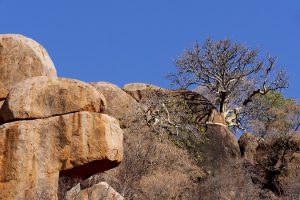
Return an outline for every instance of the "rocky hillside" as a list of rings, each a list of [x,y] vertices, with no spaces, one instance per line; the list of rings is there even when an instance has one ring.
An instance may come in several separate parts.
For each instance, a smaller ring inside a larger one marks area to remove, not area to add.
[[[222,117],[216,112],[214,107],[202,96],[191,91],[175,90],[168,90],[147,84],[135,83],[126,85],[121,89],[110,83],[98,82],[100,83],[92,83],[107,99],[113,94],[114,103],[120,102],[116,108],[109,107],[105,112],[119,119],[124,132],[124,159],[119,167],[91,177],[88,182],[106,181],[127,199],[252,199],[297,199],[300,191],[299,161],[300,145],[299,135],[291,135],[273,136],[262,138],[249,133],[242,135],[239,141],[226,126]]]
[[[65,200],[134,199],[139,200],[198,199],[297,199],[300,188],[299,168],[300,164],[300,135],[276,136],[261,138],[252,134],[244,134],[239,141],[226,125],[223,118],[209,101],[198,93],[187,90],[169,90],[143,83],[126,84],[122,89],[111,83],[103,82],[87,83],[77,80],[57,77],[55,68],[46,50],[35,41],[20,35],[0,35],[0,200],[10,200],[67,199]]]

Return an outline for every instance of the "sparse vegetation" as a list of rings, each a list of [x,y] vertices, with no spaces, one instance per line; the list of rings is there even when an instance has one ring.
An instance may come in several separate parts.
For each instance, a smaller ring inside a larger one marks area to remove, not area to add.
[[[177,69],[176,73],[171,73],[168,77],[174,84],[183,88],[188,88],[192,86],[197,87],[202,86],[201,90],[206,92],[213,104],[217,107],[219,112],[224,116],[228,125],[240,128],[244,128],[243,117],[246,114],[244,109],[255,97],[268,94],[271,91],[277,91],[287,87],[287,79],[285,71],[281,68],[277,72],[276,57],[268,56],[263,60],[258,50],[253,50],[242,44],[235,43],[228,39],[217,41],[209,39],[203,45],[195,44],[193,48],[185,51],[175,62]],[[244,111],[243,115],[239,114]]]
[[[269,92],[267,95],[255,98],[249,105],[246,109],[253,110],[251,115],[248,115],[248,126],[250,131],[258,134],[262,136],[271,135],[284,135],[288,134],[299,133],[300,121],[300,104],[296,100],[292,99],[288,99],[284,97],[281,93],[277,92]]]
[[[168,199],[199,199],[196,192],[197,188],[198,179],[205,175],[201,167],[197,166],[197,164],[189,154],[185,148],[179,148],[169,139],[169,135],[166,130],[161,124],[153,125],[149,125],[149,120],[156,121],[146,117],[145,112],[137,111],[137,113],[130,113],[135,115],[135,119],[130,124],[128,129],[124,129],[124,134],[125,138],[124,145],[125,156],[123,161],[120,166],[103,174],[99,174],[86,181],[82,184],[87,187],[101,181],[106,181],[123,196],[127,199],[155,199],[159,200]]]

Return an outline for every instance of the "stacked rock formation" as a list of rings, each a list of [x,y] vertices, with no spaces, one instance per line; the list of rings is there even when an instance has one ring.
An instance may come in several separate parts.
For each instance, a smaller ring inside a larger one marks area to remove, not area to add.
[[[18,35],[0,35],[0,192],[0,199],[6,200],[37,199],[62,199],[66,197],[58,196],[58,192],[63,186],[58,184],[60,177],[75,177],[81,179],[117,166],[121,162],[123,155],[123,134],[116,119],[104,113],[107,104],[103,95],[94,87],[89,84],[76,80],[57,77],[55,68],[46,50],[40,45],[31,39]],[[100,186],[94,186],[95,192],[92,188],[72,193],[72,198],[67,199],[97,199],[97,193],[101,192]],[[94,195],[83,195],[88,192]]]

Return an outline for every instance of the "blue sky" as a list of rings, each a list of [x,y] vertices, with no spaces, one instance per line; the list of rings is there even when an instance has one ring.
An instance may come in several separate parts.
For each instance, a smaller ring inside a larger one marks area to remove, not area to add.
[[[290,79],[290,87],[286,92],[287,97],[300,98],[300,65],[298,59],[300,59],[300,0],[253,0],[249,1],[233,0],[149,0],[112,0],[108,1],[98,0],[25,0],[0,0],[0,27],[1,33],[19,33],[37,40],[48,50],[56,66],[59,76],[79,79],[87,82],[94,81],[105,81],[112,82],[120,86],[130,82],[146,82],[165,87],[170,87],[170,83],[164,76],[175,69],[172,60],[181,54],[185,48],[191,47],[195,41],[201,42],[210,37],[217,39],[230,38],[237,42],[241,42],[252,48],[258,48],[264,52],[278,56],[279,63],[287,68]]]

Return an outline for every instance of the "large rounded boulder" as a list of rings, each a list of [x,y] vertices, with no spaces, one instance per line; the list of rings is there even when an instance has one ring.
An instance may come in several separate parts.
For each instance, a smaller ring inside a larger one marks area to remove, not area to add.
[[[101,112],[105,110],[105,100],[102,94],[99,92],[92,86],[88,84],[74,79],[58,78],[52,78],[44,76],[35,77],[22,82],[12,89],[9,94],[0,111],[0,116],[4,122],[25,119],[37,119],[60,115],[82,111]]]
[[[123,86],[125,87],[121,88],[127,93],[132,96],[135,100],[139,102],[143,99],[144,95],[148,95],[146,94],[150,91],[161,90],[167,90],[160,87],[145,83],[129,83]]]
[[[41,199],[53,200],[62,199],[60,195],[58,198],[59,191],[63,190],[68,187],[69,182],[63,182],[63,185],[59,184],[61,180],[67,177],[79,180],[84,179],[94,174],[102,172],[117,166],[123,158],[123,134],[116,119],[104,114],[92,112],[87,112],[83,111],[41,119],[17,121],[0,125],[0,200],[22,199],[26,200]]]
[[[25,37],[21,35],[11,34],[4,34],[0,36],[0,81],[6,89],[10,90],[13,87],[18,83],[29,78],[37,76],[43,76],[56,77],[56,70],[54,65],[50,57],[45,49],[39,44],[35,41],[29,38]]]
[[[129,83],[125,85],[124,84],[123,90],[128,91],[146,90],[147,89],[161,89],[160,87],[153,85],[145,83]]]
[[[107,108],[105,112],[105,113],[110,115],[121,120],[125,119],[137,109],[138,105],[138,104],[135,99],[121,89],[117,86],[111,83],[105,82],[97,82],[93,83],[89,83],[93,86],[101,93],[102,93],[107,100]]]

